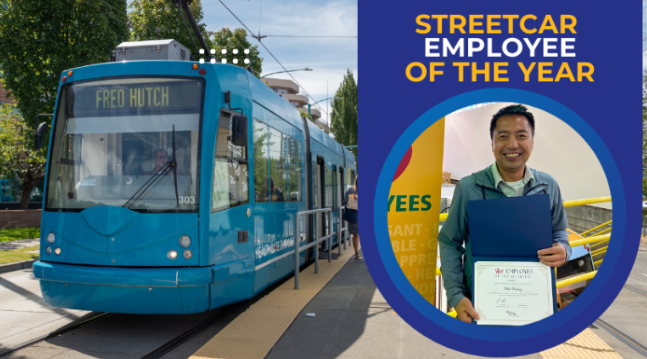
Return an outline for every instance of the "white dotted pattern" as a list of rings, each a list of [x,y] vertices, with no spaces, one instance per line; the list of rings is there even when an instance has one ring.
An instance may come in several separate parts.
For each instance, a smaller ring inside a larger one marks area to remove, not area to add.
[[[243,51],[245,55],[249,55],[250,51],[250,49],[244,49]],[[246,58],[243,60],[244,64],[250,64],[250,59]],[[200,58],[198,63],[202,64],[205,62],[205,58]],[[222,49],[221,52],[224,55],[226,55],[228,51],[227,49]],[[232,52],[234,54],[238,54],[240,50],[236,49],[233,49]],[[238,64],[239,60],[238,59],[234,59],[232,60],[233,64]],[[222,58],[224,59],[221,59],[221,63],[225,64],[227,63],[227,59]],[[204,49],[200,49],[199,52],[202,56],[205,52]],[[211,49],[210,52],[213,55],[215,55],[216,51],[215,49]],[[215,64],[216,60],[211,58],[210,63]]]

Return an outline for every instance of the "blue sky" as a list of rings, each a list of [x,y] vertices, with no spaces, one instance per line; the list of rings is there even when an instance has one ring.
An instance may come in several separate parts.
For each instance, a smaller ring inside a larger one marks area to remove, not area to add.
[[[302,0],[222,0],[229,8],[256,36],[260,30],[261,35],[340,36],[357,36],[357,0],[326,0],[322,1]],[[342,81],[347,69],[351,69],[357,81],[357,38],[312,38],[268,37],[261,40],[287,70],[309,67],[315,71],[298,71],[290,73],[307,92],[317,101],[325,99],[328,85],[328,97],[334,97],[334,93]],[[244,27],[218,0],[202,0],[204,17],[201,22],[206,24],[208,31],[216,31],[228,25],[231,29]],[[280,66],[254,38],[248,37],[251,45],[259,45],[260,56],[264,59],[263,66],[263,75],[283,70]],[[320,103],[323,122],[327,120],[326,111],[326,101]],[[290,79],[288,74],[278,74],[270,77]]]
[[[317,36],[322,35],[357,36],[357,0],[343,1],[273,0],[222,0],[227,6],[249,29],[258,34],[260,24],[260,35],[302,35]],[[328,81],[329,97],[333,97],[347,69],[352,70],[357,80],[357,38],[302,38],[268,37],[261,40],[288,70],[308,67],[314,70],[310,72],[298,71],[290,73],[316,101],[326,99],[326,81]],[[203,21],[210,31],[217,30],[227,25],[231,28],[242,27],[236,18],[217,0],[202,0],[204,15]],[[281,67],[266,51],[263,47],[258,46],[263,59],[263,74],[282,71]],[[322,120],[326,119],[326,102],[321,102]],[[278,74],[271,77],[289,79],[288,74]],[[258,45],[257,39],[249,38],[251,45]]]

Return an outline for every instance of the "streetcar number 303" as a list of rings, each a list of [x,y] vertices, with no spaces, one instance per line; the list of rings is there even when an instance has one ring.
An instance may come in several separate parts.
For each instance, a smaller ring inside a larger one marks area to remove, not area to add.
[[[182,204],[195,204],[195,197],[193,196],[180,196],[179,199],[179,203]]]

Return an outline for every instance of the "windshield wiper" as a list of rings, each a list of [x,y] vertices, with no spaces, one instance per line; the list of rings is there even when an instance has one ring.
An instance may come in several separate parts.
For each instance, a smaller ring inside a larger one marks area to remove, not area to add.
[[[176,214],[179,210],[179,197],[177,181],[176,143],[175,140],[175,127],[173,124],[172,131],[172,135],[173,157],[172,161],[167,161],[149,180],[144,183],[122,207],[129,209],[148,193],[154,187],[161,181],[161,179],[172,171],[174,175],[174,183],[176,198]]]
[[[148,193],[150,189],[151,189],[157,185],[165,175],[167,175],[170,171],[174,169],[175,163],[171,161],[167,161],[160,169],[160,170],[147,181],[136,191],[133,195],[122,207],[129,209]]]

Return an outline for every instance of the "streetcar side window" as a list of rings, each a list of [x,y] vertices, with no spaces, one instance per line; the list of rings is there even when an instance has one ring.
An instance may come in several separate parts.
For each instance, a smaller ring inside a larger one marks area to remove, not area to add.
[[[288,159],[289,177],[288,189],[290,202],[298,202],[302,200],[301,196],[302,190],[302,168],[303,168],[301,152],[301,143],[293,138],[289,138],[289,155]]]
[[[324,183],[325,195],[325,207],[328,208],[332,208],[333,206],[332,180],[332,169],[326,166],[325,169]]]
[[[255,119],[254,122],[254,146],[253,144],[254,158],[255,200],[257,202],[269,202],[268,193],[269,184],[268,167],[269,158],[268,154],[269,148],[269,139],[268,126],[265,124]]]
[[[247,146],[238,146],[233,144],[232,139],[231,123],[232,117],[230,113],[222,111],[220,117],[218,124],[218,130],[216,142],[212,191],[212,213],[218,211],[249,203],[249,178]]]
[[[254,163],[255,197],[256,202],[296,202],[302,200],[302,160],[301,143],[289,136],[255,119],[254,124]]]
[[[333,170],[329,173],[331,173],[332,181],[331,185],[332,197],[332,208],[336,210],[339,206],[339,202],[337,202],[337,170]]]
[[[270,177],[269,179],[270,187],[269,202],[286,202],[287,186],[287,153],[288,147],[286,142],[287,136],[275,129],[270,127],[269,132]]]
[[[339,175],[339,178],[338,189],[339,187],[337,199],[338,197],[338,208],[344,205],[343,201],[343,197],[345,193],[344,190],[345,173],[347,172],[344,168]]]

